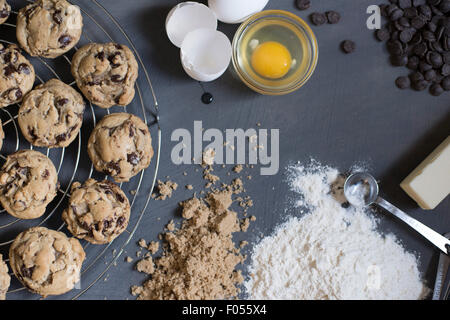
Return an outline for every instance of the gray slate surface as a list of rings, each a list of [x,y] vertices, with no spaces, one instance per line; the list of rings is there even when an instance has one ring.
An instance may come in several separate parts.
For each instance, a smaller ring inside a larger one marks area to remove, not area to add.
[[[400,181],[450,134],[450,109],[448,92],[437,99],[426,92],[400,91],[394,85],[395,78],[406,73],[406,69],[390,67],[385,47],[373,38],[373,32],[365,28],[366,8],[375,2],[368,0],[314,1],[310,10],[302,12],[295,9],[292,0],[271,0],[267,8],[289,10],[304,18],[313,11],[337,10],[343,15],[339,25],[313,27],[319,42],[319,63],[314,75],[304,87],[295,93],[280,97],[267,97],[252,92],[234,76],[231,67],[220,80],[204,84],[205,89],[214,94],[215,102],[207,106],[200,102],[202,90],[198,83],[187,77],[180,66],[178,49],[171,45],[165,34],[164,23],[167,11],[179,1],[167,0],[102,0],[101,2],[121,24],[137,47],[149,71],[160,105],[160,115],[163,134],[161,162],[159,178],[170,177],[181,185],[170,201],[152,201],[133,242],[127,247],[125,256],[135,257],[137,239],[155,240],[169,220],[178,216],[177,203],[190,197],[192,193],[183,188],[188,182],[199,189],[204,183],[200,172],[195,172],[195,166],[176,166],[171,163],[170,152],[174,144],[170,140],[170,133],[177,128],[192,128],[194,120],[202,120],[204,128],[255,128],[258,121],[265,128],[280,128],[280,173],[275,176],[258,176],[258,171],[248,171],[254,178],[246,183],[246,188],[255,205],[250,212],[258,218],[246,236],[254,243],[260,234],[269,234],[286,216],[285,210],[293,196],[285,182],[285,166],[296,161],[306,161],[312,157],[325,164],[338,167],[344,171],[359,161],[369,164],[372,173],[381,180],[381,188],[385,197],[417,218],[442,233],[450,231],[450,197],[431,213],[419,210],[415,204],[399,187]],[[134,265],[125,262],[120,258],[117,266],[108,271],[107,281],[101,280],[84,295],[82,299],[132,299],[129,290],[130,286],[141,283],[146,277],[133,270]],[[378,214],[381,219],[380,229],[384,232],[394,232],[408,249],[420,255],[420,269],[432,287],[439,252],[407,227],[386,215]],[[343,55],[338,48],[344,38],[356,41],[357,49],[353,55]],[[220,24],[218,28],[232,37],[238,25]],[[225,178],[228,170],[217,169]],[[189,176],[182,176],[185,170]],[[103,268],[100,262],[96,268]]]

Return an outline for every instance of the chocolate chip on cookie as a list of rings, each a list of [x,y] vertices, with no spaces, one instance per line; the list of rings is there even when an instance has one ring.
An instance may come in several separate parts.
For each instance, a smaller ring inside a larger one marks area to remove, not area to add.
[[[114,113],[104,117],[95,127],[88,141],[88,153],[96,170],[107,174],[113,177],[116,182],[127,181],[141,171],[149,166],[153,153],[150,133],[147,127],[141,119],[131,114],[125,113]]]
[[[45,297],[51,295],[58,295],[63,294],[73,289],[75,285],[80,279],[81,267],[85,257],[85,253],[81,245],[77,239],[73,238],[68,238],[64,233],[52,230],[42,227],[34,227],[19,234],[11,245],[9,253],[10,264],[14,273],[21,283],[31,291]]]
[[[103,244],[111,242],[123,232],[127,227],[130,215],[130,204],[124,192],[115,184],[107,180],[101,181],[97,181],[93,179],[89,179],[83,184],[76,182],[72,185],[71,191],[71,195],[67,209],[64,210],[62,216],[70,232],[76,237],[95,244]]]
[[[11,7],[10,6],[6,1],[7,0],[0,0],[0,24],[3,24],[9,17],[11,11]]]
[[[71,4],[65,0],[39,0],[21,9],[18,14],[16,32],[18,41],[23,49],[33,56],[40,56],[48,58],[55,58],[65,53],[75,46],[79,40],[81,35],[83,26],[82,17],[79,7]],[[48,30],[52,32],[42,32],[43,29]]]
[[[34,69],[30,62],[21,54],[17,45],[12,44],[5,47],[3,44],[0,44],[0,108],[16,103],[20,102],[23,96],[31,90],[35,80],[35,74]]]
[[[67,147],[76,137],[81,127],[82,123],[85,106],[84,100],[80,94],[70,86],[57,79],[51,79],[46,83],[38,86],[24,97],[23,101],[18,114],[18,122],[24,136],[29,142],[35,146],[52,148],[57,147]]]
[[[6,264],[3,260],[1,253],[0,256],[0,300],[5,300],[6,294],[10,285],[10,277],[8,272],[8,268]]]
[[[73,57],[71,70],[78,86],[88,100],[100,107],[104,108],[108,108],[114,105],[126,106],[132,101],[135,94],[134,86],[138,75],[138,64],[131,50],[126,46],[113,43],[100,44],[96,43],[92,43],[84,46],[77,51]]]
[[[37,151],[31,150],[22,150],[9,155],[0,171],[0,202],[4,209],[12,216],[22,219],[32,219],[40,217],[45,213],[46,207],[56,196],[58,182],[57,172],[51,160],[43,154]]]

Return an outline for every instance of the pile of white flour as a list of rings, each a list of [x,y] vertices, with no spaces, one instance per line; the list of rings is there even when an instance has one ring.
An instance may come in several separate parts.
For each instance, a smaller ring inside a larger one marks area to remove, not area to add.
[[[297,165],[290,168],[290,186],[299,196],[297,206],[305,208],[302,217],[292,217],[278,228],[273,235],[265,238],[255,247],[251,256],[250,279],[244,284],[249,299],[421,299],[429,292],[421,280],[416,257],[401,246],[394,235],[381,236],[375,229],[377,222],[361,208],[342,206],[342,187],[343,178],[336,169],[326,167],[314,162],[308,166]]]

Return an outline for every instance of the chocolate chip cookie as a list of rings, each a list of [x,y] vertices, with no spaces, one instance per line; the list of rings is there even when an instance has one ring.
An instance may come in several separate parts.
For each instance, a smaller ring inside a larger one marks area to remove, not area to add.
[[[12,44],[5,46],[0,43],[0,107],[5,107],[12,104],[20,102],[25,94],[29,92],[32,88],[35,80],[35,72],[31,63],[21,54],[18,45]]]
[[[0,151],[1,149],[3,144],[3,140],[5,136],[3,129],[3,125],[1,119],[0,122]]]
[[[29,142],[35,146],[52,148],[57,147],[66,147],[75,139],[82,125],[83,117],[85,106],[83,98],[76,90],[57,79],[52,79],[46,83],[38,86],[24,97],[18,115],[18,122],[24,136]]]
[[[84,46],[77,51],[73,57],[71,70],[78,86],[87,99],[98,106],[104,108],[108,108],[114,105],[126,106],[132,101],[135,94],[134,84],[138,76],[138,65],[134,56],[130,49],[124,45],[112,43],[101,44],[93,43]]]
[[[73,238],[68,238],[64,233],[55,231],[42,227],[35,227],[19,234],[10,247],[9,255],[11,267],[14,273],[21,283],[31,291],[43,296],[63,294],[73,289],[75,284],[80,280],[80,273],[82,264],[85,258],[85,252],[77,239]]]
[[[8,268],[6,264],[3,260],[1,253],[0,255],[0,300],[5,300],[5,296],[8,289],[10,285],[10,277],[8,272]]]
[[[0,171],[0,202],[4,209],[12,216],[22,219],[32,219],[37,218],[43,215],[48,204],[53,200],[56,195],[58,185],[57,176],[57,172],[51,160],[41,153],[33,150],[21,150],[8,156],[5,163]]]
[[[48,58],[55,58],[63,54],[73,48],[79,40],[82,33],[82,16],[78,6],[72,5],[65,0],[38,0],[23,8],[18,12],[16,33],[18,41],[22,48],[32,56],[40,56]]]
[[[7,20],[9,16],[11,11],[11,7],[10,6],[6,1],[7,0],[0,0],[0,24],[3,24]]]
[[[148,128],[140,118],[131,114],[125,113],[115,113],[106,116],[98,123],[91,134],[88,143],[88,153],[96,170],[101,171],[113,177],[116,182],[125,182],[137,174],[143,169],[149,166],[153,153],[151,137]]]
[[[117,185],[110,181],[106,180],[100,182],[93,179],[89,179],[82,184],[78,182],[73,183],[71,189],[71,196],[69,201],[68,208],[64,210],[62,216],[70,232],[76,237],[80,239],[84,239],[94,244],[103,244],[111,242],[125,230],[128,224],[130,215],[130,204],[125,194]]]

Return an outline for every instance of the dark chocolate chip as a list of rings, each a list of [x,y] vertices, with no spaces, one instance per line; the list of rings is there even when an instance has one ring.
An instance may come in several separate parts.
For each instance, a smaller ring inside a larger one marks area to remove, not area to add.
[[[327,11],[326,14],[327,20],[329,24],[336,24],[340,21],[341,17],[339,13],[335,11]]]
[[[437,74],[435,70],[433,69],[431,69],[427,71],[424,74],[424,78],[428,81],[435,81],[435,80],[437,76]]]
[[[8,17],[10,13],[10,11],[6,9],[2,9],[1,11],[0,9],[0,18],[2,18],[3,19]]]
[[[64,48],[70,44],[72,40],[71,36],[67,35],[65,35],[61,36],[58,40],[59,44],[60,42],[60,47],[63,48]]]
[[[127,154],[127,161],[133,165],[137,165],[138,164],[140,159],[139,158],[138,154],[134,152]]]
[[[349,54],[355,51],[356,47],[356,45],[353,41],[349,40],[344,40],[341,44],[341,49],[342,49],[344,53]]]
[[[57,143],[65,141],[67,138],[67,137],[66,133],[62,133],[64,134],[61,134],[55,137],[55,139]]]
[[[29,137],[30,135],[33,140],[34,141],[38,139],[38,137],[35,133],[35,129],[33,128],[28,127],[28,131]]]
[[[108,56],[108,59],[112,67],[112,68],[116,68],[120,66],[120,64],[114,63],[114,60],[117,55],[120,55],[120,52],[116,52],[112,54],[113,55]]]
[[[444,64],[441,69],[441,75],[445,76],[449,76],[450,74],[450,64]]]
[[[395,66],[403,66],[407,65],[408,61],[408,57],[405,55],[392,55],[390,59],[392,65]]]
[[[405,8],[404,11],[404,17],[411,19],[412,18],[416,17],[418,14],[418,12],[416,8],[414,7],[408,7],[410,8]]]
[[[424,80],[424,77],[422,73],[418,72],[414,72],[409,75],[409,77],[412,82],[416,82]]]
[[[46,180],[46,178],[47,180],[50,174],[48,169],[45,169],[43,173],[42,174],[42,178]]]
[[[53,16],[52,16],[55,23],[59,24],[58,25],[62,23],[63,21],[63,19],[61,15],[61,10],[56,10],[53,14]]]
[[[419,70],[423,73],[433,68],[432,66],[424,61],[421,61],[419,65]]]
[[[419,59],[417,56],[411,56],[408,60],[408,62],[407,67],[412,70],[416,70],[418,68],[420,60]]]
[[[421,81],[413,82],[412,87],[414,90],[418,91],[422,91],[426,89],[428,87],[429,83],[425,80],[419,80]]]
[[[436,83],[435,83],[430,86],[430,93],[434,96],[440,96],[444,91],[444,90],[440,84]]]
[[[23,74],[29,75],[31,72],[29,65],[25,63],[21,63],[18,67],[18,71],[21,73],[25,73]]]
[[[437,52],[431,51],[427,56],[427,61],[435,68],[440,68],[443,64],[443,60],[441,55]]]
[[[118,218],[116,224],[118,227],[122,227],[124,224],[126,220],[125,218],[121,216],[121,217]]]
[[[57,106],[60,107],[68,103],[70,101],[66,98],[60,98],[62,99],[58,99],[56,103]]]
[[[18,100],[20,100],[22,98],[23,94],[20,88],[17,88],[15,89],[16,91],[15,95]]]
[[[323,13],[322,13],[315,12],[311,14],[310,17],[311,22],[315,25],[318,26],[325,24],[327,22],[327,18],[325,14]]]
[[[109,229],[111,226],[111,221],[105,220],[103,222],[103,229]]]
[[[402,17],[403,17],[404,13],[403,10],[399,9],[395,9],[389,16],[389,18],[391,21],[395,21]]]
[[[401,32],[399,36],[400,41],[404,43],[408,43],[412,39],[413,35],[413,32],[409,29],[408,29],[401,31]]]
[[[311,0],[296,0],[296,5],[299,10],[305,10],[309,9],[311,4],[310,1]]]
[[[401,55],[404,53],[403,46],[401,42],[397,40],[391,40],[387,42],[387,48],[388,52],[392,55]]]
[[[31,278],[33,274],[34,268],[35,268],[34,266],[32,267],[26,268],[28,267],[22,266],[21,271],[22,276],[26,278]]]
[[[445,77],[442,81],[441,84],[441,85],[445,91],[450,91],[450,76]]]
[[[412,3],[411,0],[399,0],[398,2],[398,6],[403,9],[405,9],[411,7]]]
[[[426,54],[428,50],[427,45],[424,43],[420,43],[415,46],[413,51],[414,51],[415,54],[420,57],[424,57]]]
[[[4,68],[4,74],[6,77],[10,77],[9,76],[17,71],[15,67],[13,66],[15,65],[10,64],[8,65]]]
[[[107,165],[107,169],[112,170],[108,172],[111,173],[113,172],[111,171],[116,171],[116,172],[118,175],[121,171],[120,167],[118,162],[110,161]]]
[[[416,29],[420,29],[426,25],[427,21],[422,16],[419,16],[412,18],[411,23],[412,27],[414,27]]]
[[[120,194],[118,193],[115,194],[117,200],[122,203],[125,201],[124,197]]]
[[[111,81],[117,83],[119,83],[123,81],[124,79],[119,75],[112,75],[111,77]]]
[[[403,76],[399,77],[398,77],[395,82],[398,88],[403,89],[409,88],[411,84],[409,77]]]
[[[106,54],[102,51],[98,53],[94,56],[101,61],[104,61],[105,55]]]
[[[390,34],[389,30],[385,28],[381,28],[376,31],[376,36],[379,41],[385,41],[390,39]]]
[[[346,209],[350,207],[350,204],[347,200],[345,203],[344,201],[341,205],[342,208]]]

